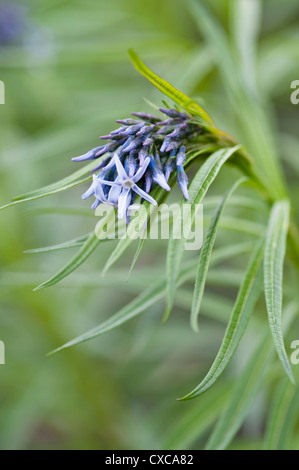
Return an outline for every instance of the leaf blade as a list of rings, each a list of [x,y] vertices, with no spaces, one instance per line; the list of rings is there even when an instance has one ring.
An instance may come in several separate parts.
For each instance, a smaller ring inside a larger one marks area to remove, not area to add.
[[[70,241],[61,243],[56,245],[45,247],[34,249],[32,249],[24,251],[25,255],[26,254],[45,253],[48,252],[56,251],[64,249],[82,246],[87,239],[90,234],[86,234],[88,235],[81,236],[71,240]]]
[[[170,98],[175,102],[184,108],[186,111],[198,116],[205,122],[213,127],[213,122],[210,116],[206,112],[206,111],[190,98],[186,95],[174,87],[168,82],[160,77],[148,68],[141,60],[134,50],[130,49],[129,53],[131,60],[137,71],[147,78],[150,82],[164,94]]]
[[[210,156],[200,168],[191,182],[189,190],[189,200],[186,204],[183,200],[181,207],[185,204],[190,205],[190,207],[201,203],[210,186],[215,179],[222,166],[241,146],[236,146],[228,149],[222,149],[215,152]],[[174,231],[169,241],[167,255],[166,265],[167,291],[167,297],[166,308],[164,318],[167,319],[170,313],[174,301],[176,281],[183,255],[184,249],[184,238],[182,237],[175,239],[173,235]],[[185,220],[182,220],[182,228],[181,233],[184,233],[183,227]]]
[[[264,251],[264,240],[262,239],[258,244],[251,259],[239,291],[223,341],[218,353],[209,371],[203,380],[192,392],[185,396],[182,400],[193,398],[207,391],[218,379],[224,371],[229,363],[241,340],[248,324],[252,311],[256,302],[262,291],[262,269],[261,269]]]
[[[294,382],[294,377],[286,351],[283,337],[281,320],[282,314],[283,288],[283,267],[286,248],[286,241],[289,223],[289,219],[290,205],[288,200],[282,200],[275,203],[272,208],[269,221],[266,240],[264,264],[264,275],[265,297],[270,327],[278,355],[285,370],[291,381]]]
[[[273,355],[273,343],[270,332],[267,331],[258,345],[255,349],[251,358],[247,366],[241,375],[236,384],[232,393],[228,404],[218,422],[204,450],[225,450],[230,443],[241,426],[262,384]],[[288,306],[285,313],[286,320],[285,331],[287,331],[297,315],[298,309],[297,305],[294,303]]]
[[[76,270],[80,266],[81,266],[96,248],[101,241],[94,232],[92,232],[76,255],[55,275],[47,281],[46,281],[34,289],[34,291],[37,291],[47,287],[51,287],[59,282]]]
[[[299,398],[299,389],[294,387],[292,383],[288,380],[288,376],[284,378],[275,394],[272,410],[268,424],[266,434],[264,450],[292,450],[287,448],[287,446],[294,422],[298,414]]]
[[[198,266],[198,270],[196,279],[191,312],[191,325],[194,330],[198,332],[198,325],[197,321],[204,290],[212,252],[216,238],[216,234],[222,213],[229,198],[238,187],[239,185],[248,180],[245,178],[240,178],[226,194],[218,206],[213,216],[207,232],[205,241],[200,254]]]

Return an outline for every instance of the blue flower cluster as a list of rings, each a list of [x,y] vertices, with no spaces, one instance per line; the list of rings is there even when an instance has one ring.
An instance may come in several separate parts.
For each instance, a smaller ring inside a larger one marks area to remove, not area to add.
[[[192,122],[189,116],[174,109],[159,109],[168,118],[164,121],[155,116],[143,113],[131,113],[136,119],[117,120],[121,127],[107,135],[99,138],[109,140],[107,144],[94,148],[86,154],[72,159],[77,162],[97,159],[105,155],[102,161],[93,171],[99,171],[98,175],[94,175],[92,185],[82,197],[84,199],[94,196],[95,201],[91,209],[96,209],[100,203],[109,203],[118,209],[118,218],[128,217],[128,210],[137,195],[155,205],[158,204],[149,194],[153,186],[157,184],[168,192],[171,188],[168,183],[169,177],[176,169],[177,181],[186,200],[188,200],[188,179],[184,169],[184,164],[186,157],[186,141],[200,132],[200,128]]]
[[[0,46],[5,45],[15,44],[20,39],[21,35],[25,32],[27,21],[25,9],[23,6],[15,4],[11,2],[6,1],[4,2],[0,0]]]

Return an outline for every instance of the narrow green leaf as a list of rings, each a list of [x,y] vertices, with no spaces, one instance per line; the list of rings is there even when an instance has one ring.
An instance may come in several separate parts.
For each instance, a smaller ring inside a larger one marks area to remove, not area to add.
[[[263,382],[266,373],[273,357],[273,343],[270,332],[267,331],[255,350],[246,368],[238,379],[230,397],[229,401],[214,430],[206,446],[206,450],[224,450],[230,443],[242,425],[248,413]],[[287,331],[293,322],[298,312],[297,304],[288,304],[285,313],[285,331]]]
[[[231,394],[229,402],[218,422],[206,446],[205,450],[224,450],[230,443],[245,419],[249,410],[262,383],[266,371],[271,361],[271,354],[272,348],[271,341],[267,333],[258,346],[247,366],[244,371],[238,379],[236,385]]]
[[[133,270],[140,255],[144,246],[146,240],[145,238],[140,240],[136,251],[134,257],[128,274],[127,281],[127,283]]]
[[[185,400],[193,398],[207,391],[216,381],[224,371],[234,354],[246,329],[254,307],[262,291],[262,265],[264,250],[264,239],[258,245],[251,259],[238,294],[236,301],[221,347],[208,373],[201,383],[189,394],[181,399]]]
[[[53,277],[33,290],[36,291],[48,287],[55,285],[69,275],[79,267],[91,254],[94,251],[101,241],[93,231],[75,256],[71,259],[69,263],[65,266]]]
[[[19,204],[49,196],[72,188],[87,182],[92,179],[91,170],[94,168],[95,164],[93,161],[92,163],[87,165],[83,168],[77,171],[65,178],[57,182],[39,189],[33,191],[14,198],[12,202],[0,207],[0,210]],[[90,175],[84,179],[83,177],[87,175]]]
[[[63,349],[82,343],[114,329],[140,314],[163,298],[165,294],[166,282],[164,278],[163,278],[147,289],[126,306],[106,321],[88,332],[67,343],[53,352],[57,352]],[[179,287],[191,277],[193,273],[191,269],[193,263],[187,263],[182,270],[178,285]]]
[[[249,209],[256,212],[260,212],[263,214],[268,214],[268,209],[266,204],[263,200],[252,197],[253,195],[249,196],[232,196],[227,203],[228,206],[235,206],[244,209]],[[220,201],[222,197],[216,196],[206,196],[204,204],[205,209],[211,206],[216,206]]]
[[[213,423],[221,412],[228,398],[231,387],[226,384],[224,386],[218,387],[212,391],[195,404],[184,416],[181,421],[173,426],[162,448],[168,450],[189,449],[193,442],[201,437]]]
[[[182,210],[183,204],[189,205],[190,210],[188,214],[185,214],[185,218],[181,220],[181,234],[184,233],[184,227],[186,220],[194,206],[201,203],[209,188],[223,165],[241,146],[237,146],[229,149],[222,149],[212,154],[205,162],[198,171],[192,181],[189,188],[189,202],[182,201],[181,208]],[[173,304],[175,293],[175,288],[178,274],[183,255],[184,249],[185,238],[182,236],[176,239],[175,236],[175,226],[168,244],[166,266],[167,290],[167,303],[164,318],[167,319],[170,313]],[[183,212],[181,209],[181,215]]]
[[[39,207],[29,208],[26,210],[26,214],[31,215],[37,216],[52,215],[70,216],[85,217],[94,218],[95,214],[93,213],[95,212],[90,210],[90,207],[75,207],[53,206],[41,206]]]
[[[163,296],[165,288],[165,283],[159,283],[148,289],[141,294],[135,299],[117,313],[97,327],[78,337],[49,354],[53,354],[61,350],[87,341],[114,329],[143,312],[161,299]]]
[[[266,228],[264,224],[259,223],[255,222],[245,219],[233,217],[225,216],[220,219],[219,227],[223,229],[228,230],[244,233],[255,236],[256,237],[260,237],[261,233],[264,233]]]
[[[41,194],[47,194],[69,185],[79,180],[87,175],[89,175],[91,171],[95,166],[95,162],[92,162],[68,176],[52,184],[17,197],[12,200],[17,201],[26,200],[29,198],[37,197]],[[103,157],[102,157],[97,161],[100,162]],[[92,175],[89,176],[92,178]]]
[[[285,370],[292,382],[294,382],[294,378],[290,363],[287,355],[284,343],[282,329],[282,322],[281,318],[282,314],[283,286],[283,269],[286,246],[286,240],[288,231],[290,206],[289,201],[285,200],[277,202],[273,205],[268,226],[265,250],[264,267],[264,274],[265,296],[270,326],[276,348],[280,359]]]
[[[230,3],[231,17],[231,27],[233,39],[238,51],[238,60],[241,74],[245,87],[254,93],[256,93],[256,51],[261,27],[262,9],[262,3],[258,0],[238,0],[240,1]]]
[[[206,112],[206,111],[190,98],[186,95],[171,85],[171,84],[160,77],[152,71],[144,64],[136,53],[136,52],[131,49],[130,48],[129,53],[130,57],[137,71],[147,78],[150,82],[164,94],[170,98],[179,105],[185,110],[191,114],[199,117],[206,123],[213,126],[213,122],[210,116]]]
[[[163,317],[163,321],[166,322],[171,312],[174,302],[176,291],[176,286],[183,258],[184,251],[184,247],[183,228],[181,231],[181,238],[175,238],[175,234],[178,228],[177,218],[175,219],[173,225],[173,233],[168,243],[166,263],[166,275],[167,283],[166,302],[166,306],[165,311]]]
[[[52,286],[56,284],[69,275],[85,262],[85,261],[97,247],[100,243],[107,239],[107,234],[105,230],[106,226],[110,227],[109,226],[110,221],[115,219],[115,210],[111,207],[107,211],[105,216],[99,221],[95,228],[95,231],[91,233],[77,254],[71,259],[69,263],[64,267],[53,277],[49,280],[37,287],[35,291],[43,288]]]
[[[50,252],[64,249],[82,246],[86,241],[90,234],[86,234],[88,235],[81,236],[67,242],[47,247],[40,248],[28,250],[27,249],[24,253],[28,254],[41,253]]]
[[[194,330],[198,332],[198,324],[197,320],[204,291],[206,279],[209,267],[212,252],[215,242],[218,225],[226,203],[238,186],[248,180],[245,178],[240,178],[226,194],[218,206],[213,216],[206,235],[205,241],[200,253],[198,269],[195,285],[191,313],[191,325]]]
[[[245,253],[249,253],[253,251],[256,245],[256,242],[249,241],[251,242],[242,242],[217,248],[213,250],[210,263],[210,266],[213,266],[233,257]]]
[[[295,388],[288,378],[284,378],[279,387],[275,396],[271,414],[270,417],[267,428],[265,443],[265,450],[292,450],[290,444],[292,431],[294,423],[298,416],[299,400],[299,388]]]
[[[226,87],[242,129],[244,144],[248,150],[255,158],[259,179],[267,189],[273,200],[285,197],[286,192],[278,164],[277,152],[274,145],[275,139],[270,126],[268,117],[260,103],[261,99],[254,94],[248,85],[248,81],[241,76],[240,69],[240,61],[237,60],[235,45],[215,15],[213,15],[207,6],[207,2],[200,0],[187,0],[190,7],[191,13],[199,28],[200,33],[203,34],[207,42],[211,47],[217,58],[217,63],[223,78],[223,82]]]
[[[153,287],[148,288],[128,305],[122,309],[105,322],[88,332],[73,340],[55,351],[69,347],[100,335],[115,328],[116,328],[142,312],[160,300],[165,295],[166,285],[166,281],[163,276]],[[227,249],[229,248],[215,250],[210,264],[215,264],[244,252],[248,251],[249,245],[244,243],[235,246],[234,251]],[[184,264],[181,270],[177,285],[179,287],[189,280],[193,278],[196,267],[196,263],[192,261]]]
[[[34,196],[26,197],[28,198],[22,196],[22,199],[16,200],[1,207],[0,206],[0,210],[2,210],[10,207],[16,205],[45,197],[59,193],[80,185],[91,180],[92,176],[89,177],[84,179],[78,180],[74,182],[64,186],[60,186],[59,188],[53,189],[48,189],[47,193],[44,188],[40,190],[40,192],[36,191],[35,195]]]

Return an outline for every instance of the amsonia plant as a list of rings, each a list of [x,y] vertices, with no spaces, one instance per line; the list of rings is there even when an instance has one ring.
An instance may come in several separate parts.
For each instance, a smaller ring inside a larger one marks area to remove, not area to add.
[[[193,391],[181,399],[187,400],[206,392],[219,378],[231,360],[245,331],[257,301],[264,292],[270,328],[278,356],[290,380],[295,381],[284,343],[282,323],[283,271],[287,243],[289,257],[295,264],[299,265],[299,250],[297,229],[293,220],[291,206],[284,183],[274,165],[266,174],[253,157],[229,135],[217,128],[212,118],[193,100],[151,71],[132,50],[130,55],[137,70],[142,74],[172,102],[171,107],[166,103],[153,114],[133,112],[133,117],[117,120],[121,127],[100,138],[107,142],[72,160],[89,163],[66,178],[44,188],[19,196],[3,208],[27,202],[61,192],[89,182],[90,186],[83,194],[83,199],[94,197],[92,210],[105,203],[113,208],[118,220],[126,219],[127,231],[111,254],[104,269],[104,274],[114,264],[132,243],[133,237],[128,236],[134,229],[137,221],[142,227],[161,203],[165,201],[174,186],[178,184],[182,193],[182,205],[186,204],[191,214],[195,206],[201,203],[224,165],[231,165],[239,170],[240,176],[236,182],[232,176],[231,186],[223,196],[210,221],[198,259],[184,262],[184,238],[175,236],[176,219],[173,224],[173,231],[169,239],[165,274],[141,293],[138,297],[105,322],[61,347],[54,352],[81,343],[116,328],[144,311],[164,297],[166,304],[164,316],[165,321],[171,312],[177,287],[193,279],[195,283],[190,315],[192,328],[198,330],[198,318],[204,293],[209,266],[213,261],[213,249],[222,214],[228,200],[241,184],[249,185],[266,204],[269,212],[269,218],[266,230],[260,232],[241,282],[235,302],[220,349],[207,375]],[[79,246],[79,252],[57,274],[36,289],[41,289],[55,285],[80,266],[105,239],[100,233],[107,222],[104,218],[97,230],[57,247]],[[131,206],[138,198],[146,211],[136,216],[133,225],[131,219]],[[271,342],[268,337],[257,354],[267,356],[271,350]],[[249,372],[258,378],[261,373],[253,361],[249,366]],[[145,240],[140,240],[131,270],[142,251]],[[210,444],[212,448],[217,447],[217,428]],[[194,175],[189,183],[187,172],[192,167]],[[238,252],[238,247],[228,247],[228,253]],[[251,384],[251,376],[247,375],[245,388]],[[56,246],[38,251],[52,251]]]

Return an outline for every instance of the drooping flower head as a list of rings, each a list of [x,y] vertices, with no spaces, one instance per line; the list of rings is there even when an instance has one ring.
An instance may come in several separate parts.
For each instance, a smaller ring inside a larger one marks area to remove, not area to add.
[[[177,181],[186,200],[188,200],[188,179],[184,169],[184,163],[186,159],[186,143],[193,137],[201,133],[201,128],[191,121],[191,117],[174,109],[159,108],[161,112],[166,115],[167,119],[163,121],[154,115],[143,113],[131,113],[135,118],[116,120],[121,127],[100,138],[109,142],[91,150],[85,154],[72,159],[77,162],[97,159],[104,156],[99,165],[92,170],[100,172],[94,175],[92,185],[83,195],[83,200],[93,195],[96,199],[92,206],[94,210],[100,203],[108,203],[117,208],[119,218],[128,217],[128,208],[137,195],[153,204],[157,204],[149,193],[154,186],[158,185],[166,191],[171,189],[168,183],[171,174],[176,171]]]

